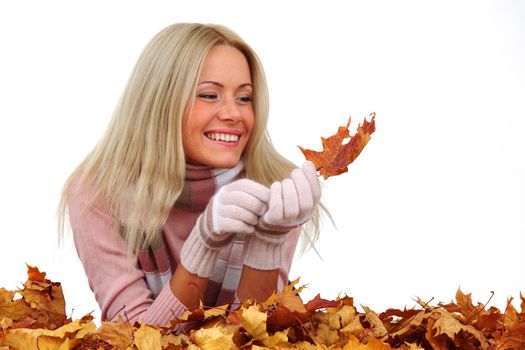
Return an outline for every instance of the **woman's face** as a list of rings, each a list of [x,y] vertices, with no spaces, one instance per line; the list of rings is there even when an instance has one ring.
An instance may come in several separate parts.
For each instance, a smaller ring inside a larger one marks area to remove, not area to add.
[[[252,96],[253,90],[248,63],[244,55],[238,49],[225,45],[218,45],[211,49],[206,59],[198,82],[196,94],[192,110],[187,106],[183,121],[183,145],[187,163],[198,165],[205,165],[215,168],[230,168],[235,166],[239,161],[249,139],[254,125],[254,115],[252,103]]]

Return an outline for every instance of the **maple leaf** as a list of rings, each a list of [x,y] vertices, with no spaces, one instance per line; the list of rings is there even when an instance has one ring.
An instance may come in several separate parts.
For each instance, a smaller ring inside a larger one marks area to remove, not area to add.
[[[462,331],[471,335],[482,345],[486,345],[487,342],[483,334],[472,326],[463,324],[451,314],[445,310],[434,310],[432,316],[435,320],[433,328],[438,336],[442,334],[448,336],[454,342],[456,335]]]
[[[439,305],[449,312],[452,313],[460,313],[465,320],[470,320],[475,321],[480,311],[483,309],[484,305],[478,303],[477,307],[473,305],[471,294],[464,294],[459,287],[456,293],[456,303],[452,302],[445,304],[439,303]]]
[[[387,334],[387,330],[385,326],[376,313],[369,308],[365,306],[362,305],[362,307],[365,311],[365,317],[366,321],[368,321],[372,327],[372,336],[378,338],[379,338]]]
[[[195,332],[195,338],[197,343],[202,349],[207,350],[213,350],[238,349],[232,339],[233,335],[225,331],[225,329],[221,327],[215,327],[211,328],[201,328]]]
[[[136,349],[140,350],[161,349],[161,335],[159,331],[159,328],[148,325],[142,323],[139,328],[134,334],[134,345],[138,348]]]
[[[241,309],[239,313],[239,317],[242,325],[246,330],[253,338],[257,340],[261,340],[269,336],[268,335],[266,328],[267,313],[261,312],[258,306],[251,306],[246,309]]]
[[[102,338],[116,350],[122,350],[126,349],[131,345],[133,337],[133,328],[129,324],[125,323],[120,320],[120,322],[102,322],[101,326],[96,333]]]
[[[322,141],[323,151],[319,152],[303,148],[298,146],[303,153],[306,159],[313,162],[316,168],[325,179],[331,176],[335,176],[348,171],[348,165],[352,163],[358,156],[371,138],[371,134],[375,131],[375,112],[372,112],[370,122],[365,118],[362,124],[359,125],[355,134],[350,137],[349,128],[351,117],[348,121],[347,125],[339,128],[337,133],[327,138],[321,137]],[[346,138],[351,138],[346,144],[342,144]]]

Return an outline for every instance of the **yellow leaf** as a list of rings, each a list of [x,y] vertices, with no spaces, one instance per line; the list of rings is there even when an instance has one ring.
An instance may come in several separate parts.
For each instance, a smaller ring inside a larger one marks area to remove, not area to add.
[[[359,317],[354,317],[345,327],[340,330],[340,332],[345,333],[349,333],[355,335],[361,333],[364,329],[359,319]]]
[[[25,303],[25,301],[19,298],[18,300],[6,302],[0,302],[0,317],[12,319],[15,322],[25,318],[31,311],[31,307]]]
[[[12,325],[13,323],[12,319],[4,317],[0,319],[0,329],[6,329]]]
[[[211,308],[204,311],[204,318],[206,319],[212,317],[225,315],[226,312],[229,305],[230,304],[226,304],[221,306],[216,306]]]
[[[288,329],[284,331],[277,332],[270,336],[262,340],[263,345],[267,347],[274,347],[284,343],[288,343],[288,339],[287,332],[288,334]]]
[[[337,344],[340,338],[337,330],[331,329],[327,324],[323,323],[319,323],[315,332],[314,338],[315,342],[322,345],[329,346]]]
[[[202,328],[195,332],[195,338],[198,344],[202,349],[207,350],[218,350],[237,349],[237,347],[233,341],[233,334],[226,333],[222,327],[213,327],[208,329]]]
[[[161,346],[163,349],[169,346],[169,345],[180,346],[184,344],[185,343],[189,343],[189,342],[188,338],[184,335],[183,334],[179,335],[170,334],[166,334],[161,336]]]
[[[140,328],[134,333],[134,344],[138,350],[161,350],[161,335],[159,329],[145,324],[141,324]]]
[[[266,308],[271,305],[274,305],[278,303],[282,304],[292,311],[307,312],[301,300],[298,295],[304,288],[304,286],[301,286],[295,289],[295,285],[299,282],[299,277],[297,279],[284,286],[283,290],[279,293],[274,293],[264,302],[262,304],[263,307]]]
[[[0,303],[4,302],[8,302],[12,301],[16,293],[12,291],[9,291],[3,288],[0,288]]]
[[[261,312],[258,307],[254,305],[244,309],[239,310],[239,317],[241,324],[244,328],[254,339],[258,340],[262,340],[268,337],[268,334],[266,328],[267,313]]]
[[[97,334],[103,339],[117,350],[123,350],[129,347],[132,343],[132,326],[121,321],[119,322],[103,322],[100,328],[98,329]]]
[[[292,294],[281,294],[281,296],[279,299],[279,303],[281,304],[293,312],[294,311],[301,313],[306,313],[307,311],[300,297],[296,295]]]
[[[356,318],[357,311],[356,311],[355,307],[349,305],[345,305],[337,308],[328,308],[327,312],[328,320],[328,324],[332,330],[333,329],[338,330],[344,327],[351,322]]]

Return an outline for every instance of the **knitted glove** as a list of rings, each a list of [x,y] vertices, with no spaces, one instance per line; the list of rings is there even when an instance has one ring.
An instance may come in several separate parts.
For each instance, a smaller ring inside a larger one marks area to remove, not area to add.
[[[243,263],[253,268],[263,270],[272,270],[281,267],[281,258],[284,253],[284,243],[288,232],[292,229],[301,225],[310,220],[320,200],[321,190],[315,167],[312,162],[307,162],[300,168],[296,169],[291,173],[291,177],[280,182],[274,182],[271,187],[268,209],[261,217],[255,229],[255,233],[246,237],[245,246],[243,253]]]
[[[266,211],[270,193],[269,189],[259,183],[246,179],[241,179],[221,187],[219,191],[215,194],[204,211],[198,218],[196,224],[181,249],[180,260],[186,270],[201,277],[207,278],[211,276],[220,249],[231,243],[236,233],[247,234],[252,233],[259,220],[259,216]]]

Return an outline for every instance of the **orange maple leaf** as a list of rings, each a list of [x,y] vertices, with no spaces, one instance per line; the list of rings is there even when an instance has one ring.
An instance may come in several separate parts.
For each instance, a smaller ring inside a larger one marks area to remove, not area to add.
[[[303,153],[306,159],[313,162],[316,168],[325,179],[331,176],[335,176],[348,171],[348,165],[352,163],[358,156],[371,138],[371,134],[375,131],[375,112],[370,114],[371,120],[369,121],[365,118],[362,124],[359,125],[355,134],[351,137],[348,129],[352,118],[349,118],[347,125],[339,128],[337,133],[327,138],[322,137],[323,152],[319,152],[303,148],[298,146]],[[349,137],[351,139],[345,144],[342,142]]]

